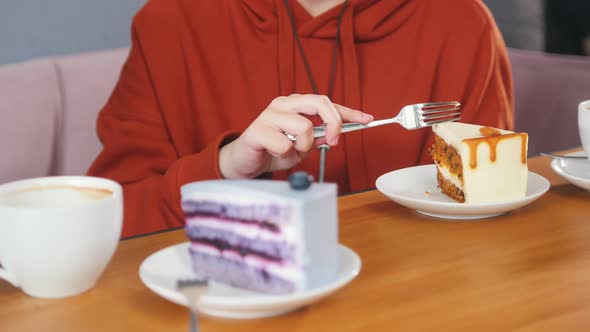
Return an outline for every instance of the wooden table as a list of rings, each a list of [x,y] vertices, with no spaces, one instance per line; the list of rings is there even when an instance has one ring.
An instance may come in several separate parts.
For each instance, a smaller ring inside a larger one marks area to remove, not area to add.
[[[470,331],[590,331],[590,193],[566,183],[553,173],[546,158],[534,158],[528,161],[530,169],[548,178],[553,185],[549,192],[530,206],[501,217],[475,222],[452,222],[426,217],[393,203],[375,191],[340,198],[340,241],[355,250],[363,260],[362,273],[349,285],[324,301],[296,312],[275,318],[250,321],[234,321],[202,317],[201,331]],[[30,298],[5,283],[0,281],[0,331],[187,331],[187,309],[166,301],[150,291],[141,283],[138,274],[139,265],[150,253],[185,240],[182,230],[164,233],[123,241],[96,288],[82,295],[62,300],[42,300]]]

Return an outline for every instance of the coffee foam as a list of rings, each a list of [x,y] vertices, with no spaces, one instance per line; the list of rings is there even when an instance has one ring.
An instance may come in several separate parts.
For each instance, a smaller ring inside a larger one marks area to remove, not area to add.
[[[64,207],[73,206],[91,201],[96,201],[113,197],[113,192],[107,189],[97,188],[62,185],[56,186],[32,186],[19,190],[5,193],[0,195],[0,204],[6,205],[14,207],[35,208]]]
[[[38,186],[30,187],[15,192],[15,193],[26,192],[33,192],[51,190],[72,190],[77,192],[81,194],[85,197],[93,200],[102,199],[113,195],[113,192],[107,189],[99,188],[82,187],[76,186],[61,185],[59,186]]]

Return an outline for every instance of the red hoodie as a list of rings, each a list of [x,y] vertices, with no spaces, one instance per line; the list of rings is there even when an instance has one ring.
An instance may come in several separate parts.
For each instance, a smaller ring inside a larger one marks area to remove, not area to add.
[[[218,166],[218,148],[248,126],[275,96],[313,92],[296,44],[283,0],[152,0],[138,13],[133,22],[131,51],[114,92],[98,117],[98,134],[105,147],[90,169],[89,174],[113,179],[124,185],[125,208],[124,237],[182,225],[179,187],[189,182],[221,177]],[[350,0],[343,17],[336,69],[333,102],[364,111],[380,119],[394,116],[404,105],[422,102],[459,100],[464,104],[462,121],[509,129],[513,127],[513,104],[511,76],[505,45],[490,14],[480,0]],[[395,169],[431,162],[428,151],[432,138],[431,129],[408,131],[395,125],[342,135],[339,146],[329,150],[326,181],[337,182],[341,193],[372,188],[378,176]],[[290,0],[300,38],[320,93],[327,94],[334,41],[340,6],[313,18],[296,1]],[[319,154],[314,151],[297,169],[317,174]],[[289,172],[277,172],[272,177],[283,180]]]

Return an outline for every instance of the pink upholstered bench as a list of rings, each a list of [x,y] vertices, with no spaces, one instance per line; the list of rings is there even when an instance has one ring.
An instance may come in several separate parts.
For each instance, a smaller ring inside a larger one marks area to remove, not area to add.
[[[509,53],[513,71],[515,99],[515,125],[517,130],[529,132],[529,155],[533,156],[543,152],[548,152],[562,150],[580,145],[577,123],[577,106],[580,102],[590,99],[590,57],[547,54],[538,52],[511,49]]]
[[[24,178],[53,175],[73,175],[84,174],[91,162],[100,150],[100,144],[96,135],[96,116],[108,98],[117,80],[123,63],[128,53],[127,48],[69,56],[49,58],[14,64],[0,66],[0,154],[2,158],[0,165],[0,183]]]
[[[53,175],[83,175],[101,148],[96,133],[96,116],[112,91],[129,49],[117,49],[100,52],[36,60],[15,64],[0,66],[0,183],[17,179]],[[528,131],[531,137],[529,149],[530,155],[535,155],[542,151],[552,151],[579,145],[576,120],[576,104],[585,99],[590,99],[590,59],[579,57],[550,55],[534,52],[510,50],[515,84],[517,130]]]

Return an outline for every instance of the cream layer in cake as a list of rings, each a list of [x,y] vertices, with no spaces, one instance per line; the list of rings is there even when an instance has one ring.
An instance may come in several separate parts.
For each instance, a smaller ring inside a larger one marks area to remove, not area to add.
[[[455,199],[461,201],[472,203],[483,203],[505,201],[524,197],[526,193],[528,172],[527,159],[528,135],[524,133],[519,133],[476,125],[453,122],[448,122],[432,126],[436,136],[432,154],[438,170],[439,184],[444,193]]]

